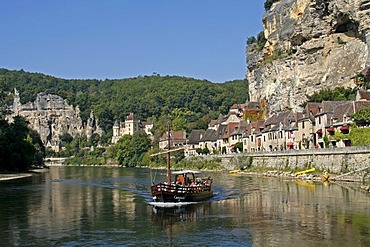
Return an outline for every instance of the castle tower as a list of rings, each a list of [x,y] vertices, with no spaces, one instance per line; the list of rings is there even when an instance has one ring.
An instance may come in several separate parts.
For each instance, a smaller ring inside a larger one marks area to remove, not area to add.
[[[113,126],[113,130],[112,143],[116,144],[121,136],[120,135],[120,127],[118,121],[116,120]]]
[[[14,94],[13,107],[13,111],[15,116],[19,115],[19,112],[21,109],[20,95],[16,88],[14,88]]]
[[[134,114],[135,113],[130,113],[127,117],[125,121],[125,134],[133,135],[135,132],[139,131],[139,122],[136,118]]]

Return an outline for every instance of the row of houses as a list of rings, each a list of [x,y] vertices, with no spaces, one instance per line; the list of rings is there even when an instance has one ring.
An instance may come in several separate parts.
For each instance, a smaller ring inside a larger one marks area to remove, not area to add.
[[[265,102],[249,102],[242,104],[232,106],[228,114],[210,122],[207,130],[193,130],[187,138],[185,131],[171,132],[171,142],[172,146],[181,146],[185,147],[185,155],[190,156],[197,155],[200,150],[207,150],[207,152],[217,154],[229,154],[235,152],[250,152],[317,148],[340,147],[351,146],[351,141],[348,139],[329,138],[337,133],[348,134],[351,130],[350,123],[353,122],[351,115],[364,108],[370,107],[370,92],[366,91],[359,91],[355,101],[324,101],[320,103],[308,103],[302,112],[297,112],[287,111],[274,114],[269,117],[259,119],[267,112]],[[166,132],[160,140],[159,147],[165,149],[168,145],[168,137]],[[250,120],[251,115],[258,119],[256,120]]]

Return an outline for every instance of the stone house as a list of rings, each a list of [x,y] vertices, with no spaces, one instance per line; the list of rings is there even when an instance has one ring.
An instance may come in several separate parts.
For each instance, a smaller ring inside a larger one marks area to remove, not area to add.
[[[365,94],[362,94],[362,100],[358,101],[324,101],[320,103],[307,103],[303,111],[299,112],[286,111],[275,114],[265,119],[252,121],[248,120],[243,120],[238,116],[239,108],[234,105],[227,116],[221,116],[216,120],[211,121],[208,128],[199,140],[199,148],[209,148],[211,153],[220,152],[223,154],[229,154],[236,150],[234,148],[237,142],[243,142],[243,152],[276,151],[295,149],[323,148],[328,146],[324,143],[329,141],[330,146],[335,147],[343,147],[351,145],[350,141],[344,139],[337,141],[334,137],[336,132],[346,134],[350,133],[350,124],[353,120],[350,116],[359,110],[370,106],[370,101],[365,100]],[[248,103],[244,105],[248,107]]]
[[[294,113],[290,111],[282,112],[271,116],[265,120],[251,121],[253,122],[240,120],[238,124],[233,126],[233,131],[228,134],[229,130],[226,123],[222,123],[220,129],[222,129],[221,135],[223,146],[231,147],[241,140],[243,143],[243,152],[267,151],[297,149],[304,149],[325,147],[324,137],[328,136],[331,146],[339,147],[343,147],[351,145],[349,140],[345,140],[335,141],[335,139],[329,137],[335,135],[335,131],[345,134],[349,133],[350,129],[349,124],[352,120],[350,116],[357,111],[365,107],[370,107],[370,101],[324,101],[320,103],[308,103],[303,112]],[[239,133],[243,133],[241,139]],[[224,137],[228,135],[228,140]]]
[[[172,131],[172,129],[169,133],[170,137],[169,139],[167,130],[162,136],[159,141],[159,148],[163,150],[166,149],[168,149],[168,143],[170,138],[170,140],[171,147],[181,147],[187,145],[186,131]]]
[[[326,147],[324,139],[327,135],[330,146],[337,147],[343,147],[351,145],[350,140],[343,140],[337,141],[333,137],[337,131],[338,133],[348,134],[350,130],[350,124],[353,120],[350,115],[364,108],[370,107],[370,101],[346,101],[335,104],[330,103],[332,102],[322,102],[322,108],[320,113],[315,116],[316,127],[317,143],[315,147],[321,148]]]
[[[227,154],[231,153],[233,148],[231,145],[230,141],[230,137],[235,130],[235,129],[239,127],[241,120],[235,113],[231,112],[228,115],[226,120],[221,123],[219,131],[219,136],[222,140],[222,143],[220,140],[220,146],[217,147],[223,152],[226,151]]]
[[[206,148],[211,152],[209,153],[214,153],[218,148],[217,143],[218,137],[218,133],[216,130],[212,129],[207,129],[202,137],[199,142],[199,148],[203,149],[207,149]]]
[[[193,156],[197,155],[196,149],[200,148],[200,141],[203,137],[205,131],[203,130],[192,130],[192,131],[189,136],[187,142],[185,149],[185,156]]]
[[[139,126],[153,141],[154,137],[154,136],[152,132],[153,126],[153,122],[150,120],[146,121],[143,121]]]
[[[265,121],[266,120],[259,120],[251,122],[250,123],[247,119],[247,125],[242,139],[243,143],[243,151],[246,152],[253,152],[260,151],[261,144],[261,140],[259,138],[259,142],[257,136],[260,136],[260,132]]]
[[[275,114],[268,118],[264,123],[261,129],[261,140],[262,146],[261,144],[262,149],[267,151],[282,150],[286,148],[285,130],[290,124],[294,114],[290,111],[286,111],[276,114]]]
[[[235,104],[231,106],[229,110],[229,113],[233,113],[240,118],[243,118],[244,112],[244,110],[246,106],[245,104]]]
[[[247,126],[249,122],[244,120],[240,121],[239,125],[235,127],[233,132],[230,134],[229,138],[230,150],[231,148],[230,152],[237,152],[240,151],[235,149],[235,145],[240,142],[243,142],[243,136],[245,133]]]

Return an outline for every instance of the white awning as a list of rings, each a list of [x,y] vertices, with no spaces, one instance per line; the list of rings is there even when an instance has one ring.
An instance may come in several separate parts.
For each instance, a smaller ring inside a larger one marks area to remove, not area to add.
[[[192,170],[183,170],[181,171],[172,171],[171,173],[175,175],[187,174],[188,173],[197,174],[201,174],[201,173],[200,171]]]

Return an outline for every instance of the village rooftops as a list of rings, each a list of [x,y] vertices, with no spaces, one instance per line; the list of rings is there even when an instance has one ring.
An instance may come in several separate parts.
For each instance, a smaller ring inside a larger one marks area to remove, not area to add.
[[[192,130],[192,131],[189,136],[188,138],[188,142],[186,142],[190,145],[194,144],[198,144],[200,140],[201,140],[203,136],[205,131],[203,130]]]

